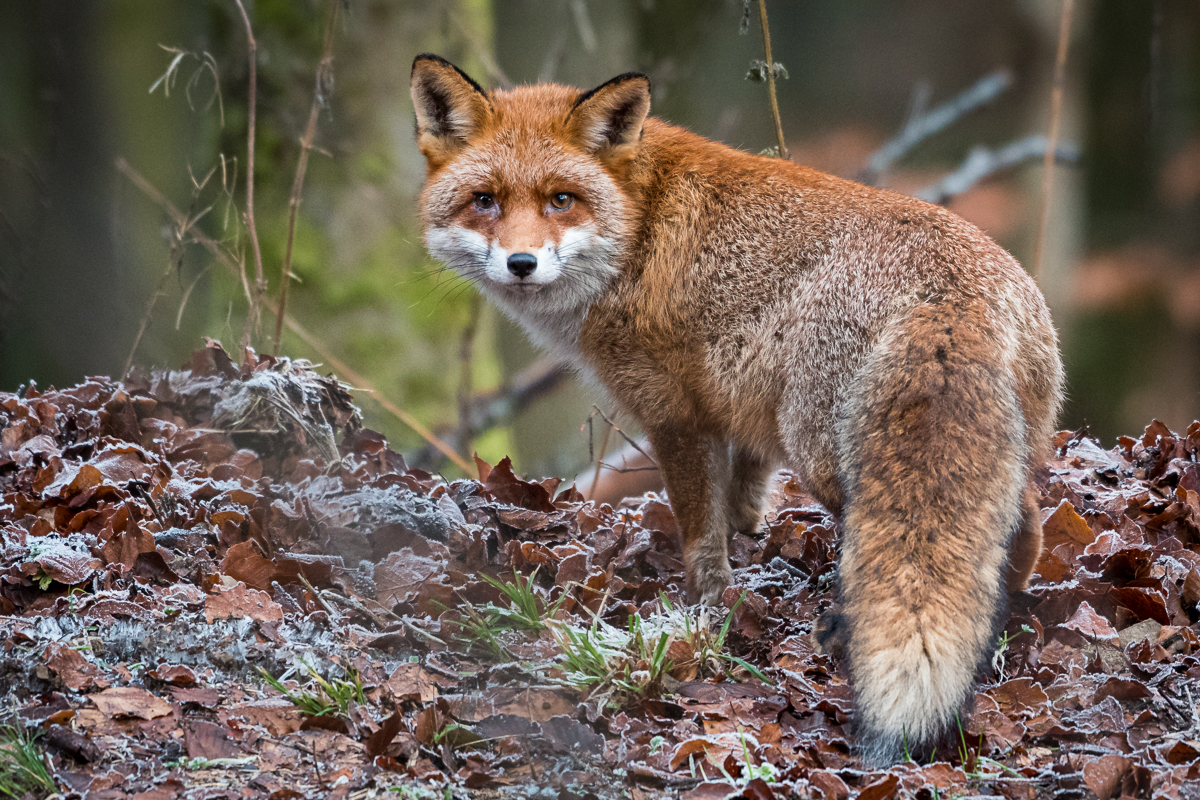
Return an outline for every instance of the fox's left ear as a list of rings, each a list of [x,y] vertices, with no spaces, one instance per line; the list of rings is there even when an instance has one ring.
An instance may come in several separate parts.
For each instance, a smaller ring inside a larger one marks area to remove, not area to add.
[[[596,88],[579,96],[568,118],[568,122],[579,140],[588,151],[618,162],[630,160],[636,155],[645,121],[650,109],[651,89],[650,79],[646,75],[631,72],[616,77]]]
[[[491,111],[491,104],[484,90],[466,74],[445,59],[432,54],[421,54],[414,59],[411,76],[411,91],[416,118],[418,147],[433,167],[445,161],[470,140],[482,127]]]

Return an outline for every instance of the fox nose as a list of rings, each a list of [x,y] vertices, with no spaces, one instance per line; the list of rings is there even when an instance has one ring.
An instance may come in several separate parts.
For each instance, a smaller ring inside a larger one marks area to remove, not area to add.
[[[507,258],[507,267],[510,272],[519,278],[526,278],[536,270],[538,262],[536,255],[529,253],[514,253]]]

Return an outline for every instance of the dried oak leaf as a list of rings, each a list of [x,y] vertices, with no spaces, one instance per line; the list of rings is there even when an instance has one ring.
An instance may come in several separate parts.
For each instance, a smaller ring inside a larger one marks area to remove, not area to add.
[[[1121,780],[1132,764],[1131,760],[1121,755],[1107,755],[1086,764],[1083,769],[1084,781],[1088,788],[1096,794],[1100,800],[1110,800],[1118,788]]]
[[[373,759],[385,753],[389,745],[403,727],[403,716],[397,711],[385,720],[379,729],[369,736],[365,743],[367,754]]]
[[[896,795],[899,784],[899,777],[895,775],[887,775],[882,779],[871,784],[863,788],[859,793],[856,800],[889,800]]]
[[[61,679],[66,686],[76,691],[87,691],[96,687],[109,687],[109,682],[105,680],[103,671],[91,663],[78,651],[59,642],[53,642],[47,646],[44,656],[48,668]]]
[[[1092,543],[1096,537],[1088,524],[1076,511],[1074,506],[1064,498],[1043,523],[1043,531],[1044,549],[1051,550],[1061,544],[1073,544],[1081,547]]]
[[[1074,614],[1060,626],[1077,632],[1089,638],[1108,640],[1118,640],[1118,634],[1114,627],[1085,600],[1081,602]]]
[[[542,484],[525,481],[517,477],[513,471],[510,458],[506,457],[491,469],[483,480],[484,489],[498,501],[534,511],[551,512],[555,511],[551,493]]]
[[[249,724],[263,726],[271,736],[279,738],[299,730],[304,720],[304,714],[290,701],[282,697],[275,697],[262,700],[240,703],[220,712],[219,719],[223,722],[229,719],[239,719]]]
[[[124,717],[132,717],[149,720],[165,716],[171,713],[174,705],[142,688],[127,686],[110,688],[88,697],[103,714],[111,718]]]
[[[230,546],[220,566],[221,572],[255,589],[262,590],[269,590],[276,568],[274,562],[264,557],[259,551],[258,545],[251,539]]]
[[[406,547],[390,554],[383,562],[375,566],[374,577],[377,587],[377,597],[380,603],[389,608],[401,602],[412,602],[425,593],[430,586],[445,585],[446,562],[440,558],[419,556],[410,548]]]
[[[827,800],[846,800],[849,796],[850,792],[849,788],[839,776],[831,771],[821,770],[814,770],[809,775],[809,783],[820,791]]]
[[[1032,678],[1022,677],[1006,681],[989,690],[987,694],[995,700],[1000,712],[1009,717],[1030,717],[1043,712],[1043,708],[1048,701],[1046,693]]]
[[[54,539],[37,540],[30,559],[23,564],[21,570],[24,575],[29,576],[41,575],[68,586],[82,583],[90,579],[103,565],[101,561],[93,557],[89,553],[76,551],[60,540]]]
[[[211,625],[215,620],[239,617],[248,617],[259,622],[277,622],[283,619],[281,607],[271,599],[266,592],[248,588],[244,583],[239,582],[231,587],[217,585],[206,597],[205,602],[206,622]]]
[[[194,686],[197,682],[197,677],[192,669],[184,665],[163,664],[146,672],[146,675],[151,678],[180,687]]]
[[[233,731],[227,724],[219,724],[197,719],[186,719],[183,723],[185,745],[189,758],[211,759],[228,758],[236,758],[246,754],[233,739]]]
[[[431,674],[418,663],[404,663],[399,665],[395,671],[389,677],[386,685],[393,695],[396,701],[414,700],[424,703],[432,702],[438,695],[437,686]]]

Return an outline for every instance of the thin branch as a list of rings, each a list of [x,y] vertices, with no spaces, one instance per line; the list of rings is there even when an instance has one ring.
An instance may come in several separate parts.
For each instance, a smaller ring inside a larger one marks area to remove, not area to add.
[[[161,298],[165,293],[166,284],[172,274],[180,267],[182,263],[179,257],[179,249],[182,243],[178,233],[173,235],[167,261],[167,265],[160,277],[148,301],[147,306],[140,322],[139,328],[122,371],[122,376],[128,375],[139,346],[152,318],[154,309]]]
[[[433,446],[467,474],[474,474],[474,469],[445,442],[434,434],[413,416],[396,405],[378,392],[373,383],[350,367],[330,352],[326,346],[289,316],[285,320],[288,329],[298,337],[353,386],[371,393],[377,403]]]
[[[789,157],[786,149],[776,93],[775,78],[775,67],[771,47],[769,28],[765,0],[758,0],[760,19],[764,43],[766,66],[765,70],[770,104],[777,139],[780,158],[785,159]]]
[[[604,458],[606,454],[613,427],[610,425],[605,428],[602,438],[598,455],[595,459],[595,467],[591,484],[587,495],[589,499],[594,499],[594,495],[600,479],[600,473]],[[592,419],[589,416],[589,435],[590,433]],[[589,439],[589,449],[591,444]]]
[[[474,347],[482,305],[482,297],[477,293],[472,295],[468,312],[468,321],[461,334],[459,352],[460,372],[457,393],[458,418],[457,451],[468,458],[472,452],[473,425],[471,419],[472,415],[474,356]]]
[[[313,100],[304,135],[301,141],[301,148],[289,202],[289,217],[284,259],[281,269],[281,281],[273,345],[273,354],[278,355],[280,351],[282,332],[291,280],[291,268],[296,219],[309,158],[309,153],[313,149],[320,109],[325,106],[332,86],[332,51],[335,26],[340,0],[330,0],[330,9],[324,34],[323,52],[316,71]]]
[[[199,197],[200,193],[213,175],[214,169],[198,183],[193,175],[192,180],[193,184],[192,207],[188,214],[184,214],[182,221],[178,221],[171,233],[171,241],[166,265],[148,301],[136,335],[123,369],[122,375],[128,375],[141,342],[148,327],[152,320],[154,311],[158,302],[166,292],[167,282],[172,274],[178,272],[182,266],[182,253],[185,235],[210,209],[206,209],[193,217],[190,213]]]
[[[625,433],[614,423],[610,420],[598,406],[593,405],[594,413],[597,414],[617,433],[635,450],[644,457],[656,468],[658,467],[657,463],[635,440],[631,438]]]
[[[965,192],[981,180],[1049,152],[1046,136],[1032,135],[1008,144],[994,151],[982,146],[972,149],[960,167],[936,183],[914,193],[919,199],[938,204],[944,204],[954,197]],[[1053,157],[1059,164],[1077,164],[1080,156],[1074,145],[1066,144],[1059,146]]]
[[[450,446],[436,436],[411,415],[384,397],[374,388],[373,384],[331,353],[320,340],[310,334],[289,315],[285,315],[285,325],[346,379],[361,390],[372,393],[372,397],[387,411],[396,417],[463,470],[467,474],[472,474],[473,470]],[[118,157],[116,164],[117,169],[148,197],[157,204],[179,225],[186,222],[186,217],[155,187],[122,158]],[[197,230],[192,230],[189,241],[202,245],[235,275],[241,271],[238,263],[217,241]]]
[[[249,17],[241,0],[234,0],[242,17],[247,39],[249,73],[248,84],[247,182],[246,187],[246,219],[255,265],[255,282],[251,292],[250,306],[238,358],[251,344],[258,327],[262,304],[267,288],[264,276],[261,252],[255,218],[254,199],[255,166],[256,96],[257,70],[256,65],[257,44]]]
[[[471,27],[463,18],[456,14],[451,14],[451,20],[467,40],[471,48],[472,55],[477,59],[497,87],[506,90],[513,89],[514,83],[500,66],[493,56],[491,44],[482,42]]]
[[[557,389],[568,377],[569,371],[565,366],[549,358],[542,358],[514,375],[510,384],[483,395],[474,397],[471,404],[471,426],[475,437],[504,423],[536,401]],[[410,454],[409,463],[420,465],[429,463],[434,456],[431,450],[427,447],[414,454]],[[458,437],[457,431],[451,431],[445,438],[453,440]]]
[[[912,115],[898,134],[872,155],[858,177],[861,182],[875,185],[890,166],[909,152],[922,141],[943,130],[971,112],[993,101],[1012,85],[1012,75],[1007,69],[1001,69],[987,75],[958,95],[927,112]]]
[[[1043,171],[1041,191],[1041,215],[1038,232],[1034,264],[1032,273],[1035,279],[1040,275],[1043,260],[1045,241],[1050,212],[1054,178],[1054,161],[1060,130],[1065,75],[1074,5],[1074,0],[1063,0],[1052,90],[1050,127],[1043,165]]]

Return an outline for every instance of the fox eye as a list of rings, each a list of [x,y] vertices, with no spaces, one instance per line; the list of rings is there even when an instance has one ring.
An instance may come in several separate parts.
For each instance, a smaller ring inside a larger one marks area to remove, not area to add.
[[[569,208],[573,205],[574,199],[571,194],[563,192],[554,194],[551,198],[550,203],[553,208],[557,210],[565,210]]]
[[[474,205],[481,210],[489,210],[495,206],[495,200],[492,194],[486,193],[476,193],[474,197]]]

